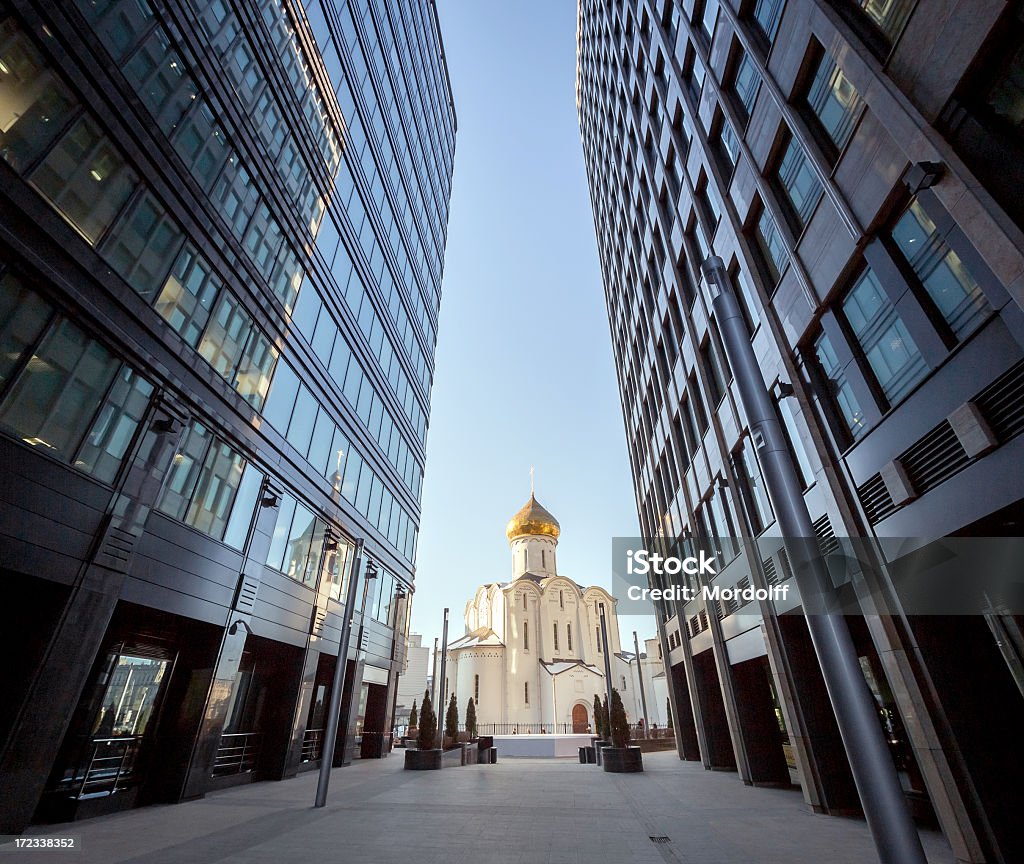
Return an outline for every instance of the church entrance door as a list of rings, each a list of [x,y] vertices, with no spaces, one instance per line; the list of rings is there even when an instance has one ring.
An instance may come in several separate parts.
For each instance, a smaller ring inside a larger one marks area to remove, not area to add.
[[[572,725],[574,734],[581,734],[587,732],[588,722],[588,714],[586,706],[577,703],[572,710]]]

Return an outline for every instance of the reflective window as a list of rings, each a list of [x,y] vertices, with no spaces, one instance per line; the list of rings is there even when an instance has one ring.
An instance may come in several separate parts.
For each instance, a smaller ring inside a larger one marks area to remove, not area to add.
[[[209,430],[200,423],[193,422],[186,431],[173,458],[157,509],[180,522],[187,512],[206,454],[213,437]]]
[[[828,387],[827,398],[836,406],[850,433],[855,439],[866,429],[863,412],[846,376],[845,370],[841,365],[830,339],[823,332],[814,345],[815,354]]]
[[[0,408],[0,423],[21,439],[66,460],[73,457],[120,366],[118,359],[67,319],[62,319],[51,328],[11,386]]]
[[[959,339],[963,339],[979,325],[992,311],[977,281],[956,252],[948,246],[932,220],[916,198],[892,230],[892,236],[902,254],[952,330]]]
[[[157,125],[166,135],[170,135],[197,98],[198,89],[162,28],[156,28],[123,67],[124,74],[152,115]]]
[[[245,463],[244,459],[226,444],[217,439],[210,447],[199,475],[195,491],[183,521],[218,540],[223,536],[235,493],[240,483]]]
[[[223,538],[223,542],[235,549],[242,550],[247,539],[254,512],[261,492],[264,475],[251,464],[246,464],[234,500]]]
[[[821,127],[837,150],[842,150],[850,139],[862,105],[861,97],[829,53],[825,52],[821,57],[806,97],[807,103]]]
[[[900,400],[928,371],[928,366],[871,268],[862,275],[842,303],[843,312],[885,396],[891,403]]]
[[[202,99],[199,104],[188,113],[172,140],[176,150],[195,180],[204,191],[209,192],[220,170],[230,155],[230,149],[223,131],[216,122],[210,108]]]
[[[878,29],[890,44],[894,43],[901,32],[909,16],[915,0],[851,0],[854,6],[859,8],[867,19]]]
[[[769,43],[773,42],[780,22],[784,0],[756,0],[753,10],[753,19],[761,33]]]
[[[790,135],[776,173],[776,178],[784,194],[783,198],[787,204],[797,233],[807,224],[822,194],[822,187],[804,150],[793,137]]]
[[[265,420],[269,423],[283,435],[286,433],[299,386],[298,377],[288,364],[282,361],[277,366],[270,392],[262,413]]]
[[[26,352],[33,346],[49,320],[52,310],[36,293],[25,286],[13,274],[7,273],[0,280],[0,390],[20,365]]]
[[[754,534],[758,534],[774,520],[774,516],[761,471],[754,452],[748,439],[744,439],[733,455],[734,468],[740,484],[740,495]]]
[[[239,302],[230,291],[224,291],[198,348],[200,355],[210,363],[219,374],[229,380],[233,380],[235,370],[238,365],[253,326],[252,318],[242,309]]]
[[[271,341],[258,329],[254,327],[244,350],[232,383],[237,392],[251,405],[258,410],[262,407],[267,395],[278,356],[278,351]]]
[[[74,465],[106,483],[113,482],[127,451],[144,416],[154,389],[153,385],[126,365],[122,367],[76,458]]]
[[[12,18],[0,19],[0,126],[0,156],[21,174],[46,151],[72,115],[76,102],[64,85],[47,69],[43,57],[20,30]]]
[[[188,244],[181,252],[156,301],[155,308],[173,330],[193,347],[197,345],[209,319],[213,305],[223,285],[206,260],[200,256],[192,245]]]
[[[782,272],[788,264],[788,251],[776,224],[771,215],[766,208],[762,208],[761,214],[755,224],[754,233],[761,254],[762,260],[773,284],[778,283]]]
[[[60,139],[30,176],[30,181],[71,224],[94,246],[120,211],[137,183],[137,178],[128,167],[119,153],[89,117],[81,117]]]
[[[145,299],[151,300],[160,289],[183,241],[183,231],[148,191],[141,195],[114,227],[103,244],[102,254],[107,262],[117,272]]]
[[[760,84],[760,77],[750,56],[737,46],[738,58],[736,62],[732,86],[733,92],[736,97],[737,105],[741,110],[745,118],[749,118],[753,110]]]

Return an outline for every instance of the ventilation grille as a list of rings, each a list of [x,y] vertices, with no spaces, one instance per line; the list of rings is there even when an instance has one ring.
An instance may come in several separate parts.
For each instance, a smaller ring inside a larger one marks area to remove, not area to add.
[[[834,531],[827,514],[821,517],[813,523],[813,527],[815,535],[818,539],[818,543],[822,556],[827,556],[839,550],[839,544],[835,537]]]
[[[238,596],[235,604],[235,608],[240,611],[251,611],[254,607],[254,603],[258,588],[258,582],[250,576],[245,576],[239,588]]]
[[[701,610],[699,613],[700,625],[702,626],[700,627],[701,631],[707,630],[709,626],[709,622],[706,610]]]
[[[894,512],[897,508],[880,474],[875,474],[857,489],[859,498],[870,523],[875,524]]]
[[[766,581],[770,585],[774,586],[780,584],[780,580],[778,574],[774,561],[771,557],[762,561],[762,566]]]
[[[948,421],[944,421],[898,457],[915,489],[920,494],[929,491],[968,465],[971,461]]]
[[[783,582],[789,579],[793,576],[793,570],[786,550],[781,548],[777,554],[778,560],[782,574],[782,580]]]
[[[694,615],[689,620],[689,629],[691,638],[697,636],[701,631],[698,616]]]
[[[976,396],[973,401],[978,405],[994,433],[1000,441],[1004,442],[1024,431],[1024,361],[1021,361],[993,382]]]

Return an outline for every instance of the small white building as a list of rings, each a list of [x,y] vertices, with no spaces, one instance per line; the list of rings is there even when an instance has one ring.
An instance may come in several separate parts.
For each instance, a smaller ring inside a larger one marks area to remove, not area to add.
[[[531,496],[529,502],[509,521],[506,532],[512,554],[512,581],[481,585],[465,608],[465,635],[448,646],[444,706],[453,686],[462,719],[470,696],[475,700],[478,726],[485,732],[583,732],[594,728],[593,707],[595,693],[605,698],[605,647],[601,639],[600,610],[604,606],[613,687],[620,691],[631,724],[641,717],[635,674],[621,651],[615,598],[598,586],[585,587],[558,573],[556,556],[560,528],[558,521]]]

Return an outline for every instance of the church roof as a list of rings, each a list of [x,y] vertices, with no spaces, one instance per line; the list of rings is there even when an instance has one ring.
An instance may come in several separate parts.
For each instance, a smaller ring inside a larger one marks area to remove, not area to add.
[[[523,536],[538,535],[545,535],[550,536],[557,540],[560,533],[560,525],[553,515],[537,502],[532,492],[530,499],[512,518],[509,522],[506,529],[506,535],[509,541]]]
[[[504,644],[497,635],[493,629],[486,627],[481,627],[453,642],[448,646],[448,650],[484,646],[503,646]]]
[[[558,661],[551,663],[540,661],[540,664],[550,675],[555,676],[578,666],[599,675],[603,676],[599,669],[595,666],[591,664],[587,664],[577,660],[571,661]]]

